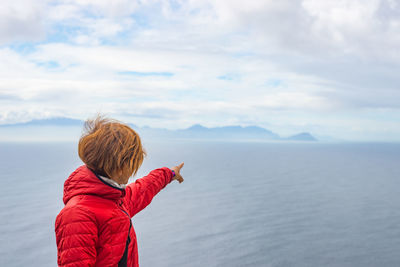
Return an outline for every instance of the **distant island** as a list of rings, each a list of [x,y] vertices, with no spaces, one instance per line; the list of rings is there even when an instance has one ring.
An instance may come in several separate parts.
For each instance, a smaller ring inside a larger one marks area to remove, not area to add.
[[[309,133],[308,132],[305,132],[301,133],[291,136],[286,139],[290,140],[305,141],[317,141],[317,139]]]
[[[230,126],[214,127],[210,128],[197,124],[185,129],[170,130],[162,128],[140,127],[133,124],[129,124],[132,128],[136,130],[144,137],[150,137],[160,139],[165,138],[170,139],[223,140],[228,140],[261,141],[265,140],[270,141],[318,141],[313,135],[307,132],[298,133],[288,137],[283,137],[267,129],[257,126]],[[22,123],[0,125],[0,138],[3,139],[5,133],[11,134],[14,132],[20,136],[24,132],[29,135],[32,140],[32,135],[43,135],[39,129],[50,131],[45,135],[50,134],[52,130],[62,132],[64,136],[68,136],[68,131],[73,131],[75,136],[78,130],[81,131],[84,121],[70,118],[50,118],[48,119],[34,120]],[[21,131],[23,129],[26,131]]]

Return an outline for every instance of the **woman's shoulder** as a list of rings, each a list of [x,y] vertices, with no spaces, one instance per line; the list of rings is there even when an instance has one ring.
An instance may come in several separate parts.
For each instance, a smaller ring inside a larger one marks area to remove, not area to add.
[[[72,198],[60,212],[56,219],[56,228],[62,225],[74,223],[90,222],[94,223],[99,226],[100,226],[112,218],[118,216],[120,212],[119,212],[117,204],[113,201],[106,199],[100,197],[95,195],[79,195]]]

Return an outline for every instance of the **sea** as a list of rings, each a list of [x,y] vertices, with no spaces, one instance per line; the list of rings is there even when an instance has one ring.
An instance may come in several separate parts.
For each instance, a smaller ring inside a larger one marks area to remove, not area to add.
[[[177,141],[154,140],[145,144],[147,156],[137,176],[132,181],[145,175],[154,168],[171,167],[184,162],[182,173],[185,181],[180,184],[174,180],[155,197],[150,205],[132,219],[138,239],[140,267],[199,266],[225,266],[318,267],[322,266],[341,267],[400,267],[400,144],[386,143],[255,142]],[[62,197],[64,180],[82,163],[77,154],[77,143],[69,142],[11,143],[0,143],[0,266],[57,266],[57,253],[54,229],[55,217],[63,207]]]

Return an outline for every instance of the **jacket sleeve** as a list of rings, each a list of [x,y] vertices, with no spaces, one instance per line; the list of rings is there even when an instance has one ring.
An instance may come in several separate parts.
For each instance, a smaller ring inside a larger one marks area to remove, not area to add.
[[[98,238],[98,228],[95,219],[96,218],[82,208],[70,208],[63,211],[57,216],[55,226],[57,249],[57,261],[59,266],[67,267],[88,266],[94,266],[96,261],[96,245]]]
[[[152,171],[146,176],[142,178],[138,179],[133,183],[129,184],[126,188],[125,202],[129,210],[130,216],[132,217],[139,212],[145,208],[152,200],[155,195],[169,183],[171,182],[173,176],[172,172],[169,168],[163,167]]]

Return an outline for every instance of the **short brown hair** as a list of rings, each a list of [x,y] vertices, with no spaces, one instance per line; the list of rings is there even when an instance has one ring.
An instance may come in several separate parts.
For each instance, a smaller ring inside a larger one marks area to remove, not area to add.
[[[87,120],[84,125],[84,132],[79,141],[78,150],[79,156],[86,166],[97,174],[113,178],[121,172],[123,177],[127,178],[135,174],[141,165],[146,154],[142,146],[139,135],[131,128],[127,125],[115,120],[103,117],[99,114],[96,118]]]

